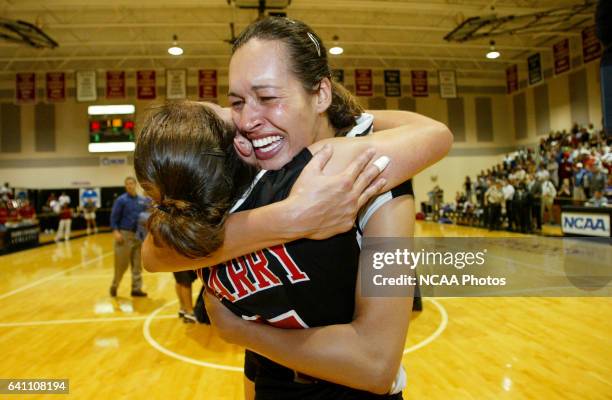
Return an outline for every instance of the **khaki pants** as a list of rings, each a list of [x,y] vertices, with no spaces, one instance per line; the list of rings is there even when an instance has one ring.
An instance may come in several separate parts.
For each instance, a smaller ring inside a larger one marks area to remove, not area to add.
[[[132,282],[132,291],[138,291],[142,289],[141,261],[141,257],[140,253],[141,249],[141,243],[136,237],[135,232],[120,230],[124,240],[122,244],[118,244],[115,240],[114,249],[115,253],[114,272],[114,277],[111,286],[117,289],[127,268],[128,264],[131,264]]]

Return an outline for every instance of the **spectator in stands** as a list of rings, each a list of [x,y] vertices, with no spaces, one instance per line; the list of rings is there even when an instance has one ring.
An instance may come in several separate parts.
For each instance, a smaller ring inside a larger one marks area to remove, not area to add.
[[[59,223],[55,239],[56,242],[59,242],[63,236],[64,240],[67,241],[70,239],[71,231],[72,216],[72,212],[68,204],[64,204],[61,209],[59,216]]]
[[[471,202],[472,200],[472,191],[473,189],[471,179],[468,175],[467,177],[466,175],[464,185],[466,199]]]
[[[0,198],[0,226],[4,227],[8,221],[9,219],[9,212],[6,201]]]
[[[71,201],[70,197],[64,192],[62,192],[58,200],[61,208],[62,207],[66,204],[69,205],[70,205]]]
[[[583,183],[584,185],[584,179],[586,174],[586,170],[581,162],[577,162],[574,175],[573,195],[572,197],[574,201],[582,202],[586,200],[586,198]]]
[[[538,231],[541,230],[542,222],[541,206],[542,188],[542,183],[539,179],[535,179],[530,175],[528,175],[527,180],[527,187],[530,192],[531,196],[531,208],[532,220],[535,219],[536,224],[536,228]]]
[[[595,164],[591,166],[590,184],[590,188],[593,193],[597,191],[603,192],[606,188],[607,180],[606,170],[600,167]]]
[[[488,219],[488,224],[489,230],[496,230],[500,228],[501,222],[501,213],[502,203],[504,200],[504,196],[502,190],[502,186],[501,181],[497,180],[491,185],[485,194],[485,205],[487,209]]]
[[[515,228],[515,218],[513,212],[513,200],[515,192],[515,188],[511,181],[504,179],[504,184],[502,188],[503,198],[504,196],[503,206],[505,207],[507,220],[508,220],[508,225],[507,229],[512,232]]]
[[[541,194],[542,192],[541,201],[541,220],[545,221],[544,217],[545,213],[548,217],[545,222],[552,222],[552,208],[557,192],[554,185],[550,179],[545,179],[541,185]]]
[[[565,178],[562,183],[557,195],[560,198],[570,198],[572,197],[572,193],[569,178]]]
[[[10,187],[10,184],[6,181],[3,186],[0,189],[0,199],[6,202],[11,199],[13,198],[13,191]]]
[[[595,190],[594,196],[584,205],[591,207],[606,207],[608,203],[608,199],[607,198],[603,196],[602,191],[597,190],[596,192]]]
[[[23,203],[18,212],[21,219],[25,222],[35,222],[36,218],[36,212],[34,208],[30,203],[29,200],[25,199]]]
[[[610,174],[609,176],[608,174],[607,185],[605,191],[605,195],[607,198],[611,198],[612,196],[612,174]]]
[[[518,222],[518,226],[521,233],[531,233],[531,195],[525,182],[520,182],[517,187],[515,193],[513,203],[513,209],[515,212],[515,218]]]
[[[555,187],[559,187],[559,165],[555,158],[551,155],[548,159],[546,166],[550,178]]]

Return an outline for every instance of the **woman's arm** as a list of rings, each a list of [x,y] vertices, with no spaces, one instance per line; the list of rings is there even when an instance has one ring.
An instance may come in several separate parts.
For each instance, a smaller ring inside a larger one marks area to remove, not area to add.
[[[207,309],[214,326],[225,340],[246,347],[287,367],[315,377],[358,389],[381,394],[388,393],[397,374],[403,353],[412,304],[412,289],[403,297],[365,297],[360,295],[360,280],[358,276],[356,292],[356,305],[354,321],[348,324],[340,324],[300,330],[275,328],[271,326],[244,321],[231,313],[213,295],[206,295]],[[413,199],[409,196],[401,196],[390,201],[380,208],[368,222],[363,235],[379,237],[411,237],[414,214]],[[359,267],[366,268],[367,264]]]
[[[291,194],[286,200],[252,210],[230,214],[225,225],[225,239],[223,245],[207,257],[199,259],[193,259],[182,256],[171,248],[164,246],[157,246],[151,236],[147,236],[142,246],[142,262],[146,270],[152,272],[191,270],[215,265],[236,257],[270,246],[295,240],[302,237],[325,238],[350,229],[360,208],[374,195],[379,192],[385,182],[383,178],[371,183],[380,173],[379,168],[369,163],[374,154],[373,150],[366,151],[358,156],[341,172],[333,175],[322,173],[332,154],[332,146],[327,146],[317,152],[301,173],[296,184],[299,191]],[[300,186],[308,189],[299,190]]]
[[[362,193],[369,197],[378,191],[388,190],[407,180],[423,169],[441,159],[450,149],[452,142],[452,134],[444,124],[418,114],[404,111],[374,111],[374,115],[384,120],[375,123],[375,128],[387,128],[384,132],[348,140],[341,138],[326,139],[308,147],[313,153],[323,151],[321,158],[315,161],[316,167],[307,166],[294,186],[289,197],[284,201],[256,209],[233,214],[226,220],[226,233],[223,247],[204,259],[189,259],[166,247],[156,247],[151,239],[145,240],[142,249],[142,258],[145,269],[152,272],[185,270],[211,266],[271,245],[280,244],[301,238],[323,239],[345,231],[350,228],[361,205]],[[381,175],[386,182],[377,181],[376,186],[363,193],[376,168],[369,165],[358,180],[356,171],[363,170],[365,154],[371,147],[378,156],[385,155],[391,158],[391,163]],[[328,158],[330,154],[325,149],[326,143],[333,146],[334,157]],[[313,185],[305,182],[318,182]]]

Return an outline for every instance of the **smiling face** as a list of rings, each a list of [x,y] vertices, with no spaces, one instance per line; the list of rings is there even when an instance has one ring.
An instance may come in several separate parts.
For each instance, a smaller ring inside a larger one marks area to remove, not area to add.
[[[285,47],[281,42],[256,39],[251,39],[237,50],[232,57],[229,70],[229,100],[232,111],[232,119],[237,127],[253,144],[258,164],[261,168],[272,170],[281,168],[303,149],[322,137],[317,135],[327,106],[321,99],[318,93],[308,93],[290,69]]]

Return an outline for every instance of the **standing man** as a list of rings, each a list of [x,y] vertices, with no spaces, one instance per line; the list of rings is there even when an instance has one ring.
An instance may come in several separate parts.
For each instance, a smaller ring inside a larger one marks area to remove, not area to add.
[[[131,296],[136,297],[144,297],[148,294],[142,291],[141,262],[141,242],[136,236],[139,214],[147,209],[148,205],[147,201],[143,196],[139,196],[136,191],[137,183],[134,177],[128,177],[124,180],[126,192],[117,198],[114,203],[111,214],[111,227],[113,231],[115,243],[114,248],[115,252],[114,277],[110,289],[110,295],[115,298],[117,294],[117,289],[129,263],[131,264],[132,280],[132,285]]]

